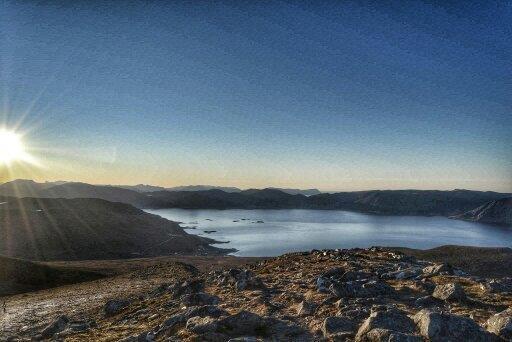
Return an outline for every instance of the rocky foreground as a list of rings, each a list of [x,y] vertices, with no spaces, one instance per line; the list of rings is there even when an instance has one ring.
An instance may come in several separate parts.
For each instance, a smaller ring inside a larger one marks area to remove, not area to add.
[[[5,340],[46,339],[73,341],[349,341],[512,341],[512,278],[491,279],[472,276],[447,264],[435,264],[386,249],[371,248],[364,249],[316,251],[283,255],[240,268],[215,270],[180,279],[170,278],[153,289],[137,296],[120,296],[105,302],[103,307],[79,319],[62,308],[64,314],[47,323],[46,327],[5,336]]]

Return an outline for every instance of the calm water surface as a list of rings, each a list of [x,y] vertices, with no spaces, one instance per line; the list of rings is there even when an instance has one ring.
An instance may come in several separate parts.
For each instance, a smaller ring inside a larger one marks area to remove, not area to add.
[[[310,210],[198,210],[176,209],[146,210],[173,221],[182,222],[181,227],[196,227],[196,229],[187,229],[188,233],[208,237],[230,243],[214,245],[223,248],[235,248],[239,251],[233,255],[246,256],[274,256],[293,251],[303,251],[312,249],[366,247],[374,245],[387,246],[401,246],[424,249],[448,244],[482,246],[512,246],[512,229],[502,227],[448,219],[443,217],[389,216],[377,216],[344,211]],[[204,231],[216,230],[210,233]]]

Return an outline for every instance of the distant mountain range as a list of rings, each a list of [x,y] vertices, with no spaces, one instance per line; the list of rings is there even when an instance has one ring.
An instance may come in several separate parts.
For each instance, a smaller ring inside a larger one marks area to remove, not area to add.
[[[512,194],[464,190],[441,191],[437,190],[381,190],[312,194],[308,196],[301,194],[291,194],[275,188],[242,190],[234,192],[217,189],[201,190],[190,190],[195,188],[187,187],[188,190],[159,190],[148,192],[142,192],[114,186],[93,185],[82,183],[38,183],[26,180],[17,180],[0,185],[0,195],[23,197],[58,198],[100,198],[108,201],[128,203],[140,208],[184,208],[207,209],[328,209],[356,211],[367,213],[390,215],[455,216],[473,210],[490,202],[512,196]],[[138,186],[143,189],[148,186]]]
[[[0,203],[0,254],[5,256],[33,260],[65,260],[112,259],[138,257],[147,257],[174,254],[222,254],[224,250],[209,246],[213,240],[187,234],[178,224],[145,212],[128,204],[111,202],[94,198],[63,199],[2,197]],[[103,189],[96,194],[103,194]]]
[[[512,225],[512,197],[492,201],[485,204],[473,210],[471,210],[460,215],[454,216],[454,218],[478,222],[495,224],[499,224]]]
[[[132,190],[139,192],[145,192],[168,191],[197,191],[220,190],[229,193],[238,193],[243,191],[242,189],[235,187],[229,187],[206,185],[197,185],[179,186],[167,188],[156,186],[139,184],[134,186],[126,185],[114,186],[117,187]],[[307,196],[315,195],[322,193],[317,189],[305,189],[283,188],[267,188],[272,189],[279,190],[292,195],[301,194]]]

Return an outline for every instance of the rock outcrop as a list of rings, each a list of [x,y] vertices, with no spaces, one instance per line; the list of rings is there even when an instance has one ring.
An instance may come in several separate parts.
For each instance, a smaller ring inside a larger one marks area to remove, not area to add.
[[[96,314],[81,323],[73,323],[73,308],[63,308],[67,317],[58,317],[40,333],[40,337],[78,341],[101,340],[146,341],[405,341],[411,342],[430,341],[504,341],[512,339],[512,313],[507,307],[512,307],[512,294],[505,291],[489,291],[488,284],[502,283],[506,289],[507,280],[472,277],[448,265],[417,260],[391,250],[380,248],[361,249],[315,251],[289,254],[236,268],[194,274],[185,280],[160,285],[154,290],[135,297],[108,301],[103,309],[99,308]],[[32,335],[26,335],[21,338],[37,337]],[[88,324],[94,319],[98,324]]]

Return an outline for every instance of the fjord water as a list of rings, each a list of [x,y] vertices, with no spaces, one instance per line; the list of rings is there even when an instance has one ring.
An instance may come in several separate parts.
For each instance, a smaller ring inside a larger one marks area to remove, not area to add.
[[[293,251],[304,251],[313,249],[367,247],[376,245],[383,246],[397,246],[425,249],[447,244],[498,247],[496,246],[512,247],[512,228],[455,220],[442,217],[396,216],[381,216],[342,211],[312,210],[219,210],[159,209],[146,211],[177,222],[182,222],[181,227],[197,227],[193,229],[186,229],[189,233],[229,242],[213,245],[223,248],[235,248],[239,251],[232,254],[240,256],[274,256]]]

